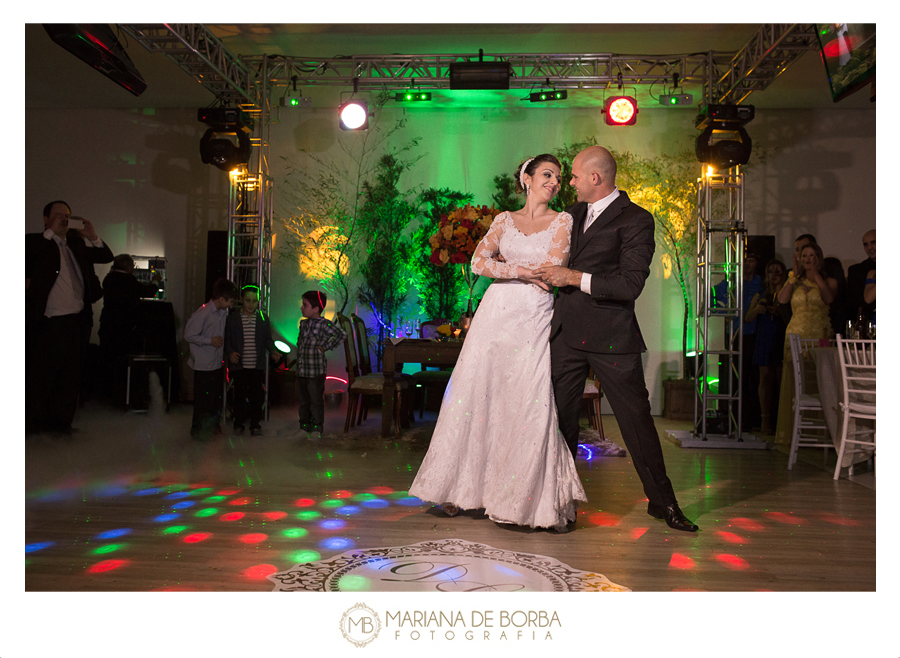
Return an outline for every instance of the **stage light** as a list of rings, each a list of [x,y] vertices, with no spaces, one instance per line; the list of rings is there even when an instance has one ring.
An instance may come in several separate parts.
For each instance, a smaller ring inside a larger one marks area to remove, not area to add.
[[[605,101],[603,111],[607,125],[635,125],[638,111],[637,103],[634,97],[626,96],[616,96],[610,98]]]
[[[251,143],[248,135],[243,131],[226,128],[222,129],[209,128],[201,138],[200,147],[201,161],[206,164],[212,164],[224,171],[230,172],[237,168],[248,163],[251,155]],[[232,140],[237,137],[237,144]]]
[[[311,107],[311,98],[302,96],[302,92],[291,90],[286,92],[284,96],[281,97],[280,104],[283,107]]]
[[[748,163],[751,153],[752,141],[743,126],[754,118],[755,112],[754,106],[710,105],[701,110],[695,121],[695,127],[703,131],[696,140],[695,151],[699,162],[717,169],[726,169]]]
[[[563,100],[567,99],[567,91],[563,90],[551,90],[547,91],[532,92],[529,96],[530,102],[543,102]]]
[[[401,102],[423,102],[432,100],[432,95],[430,92],[412,91],[408,91],[395,94],[394,101]]]
[[[339,106],[340,128],[345,131],[364,130],[368,130],[368,110],[366,102],[356,101],[349,101]]]
[[[689,94],[664,94],[666,95],[661,95],[659,101],[661,105],[670,106],[691,105],[693,102],[693,97]]]

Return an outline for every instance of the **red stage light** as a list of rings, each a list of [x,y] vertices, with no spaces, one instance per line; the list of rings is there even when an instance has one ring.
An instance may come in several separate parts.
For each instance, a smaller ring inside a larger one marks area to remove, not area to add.
[[[607,125],[635,125],[638,111],[637,103],[634,97],[626,96],[616,96],[610,98],[605,101],[603,111]]]

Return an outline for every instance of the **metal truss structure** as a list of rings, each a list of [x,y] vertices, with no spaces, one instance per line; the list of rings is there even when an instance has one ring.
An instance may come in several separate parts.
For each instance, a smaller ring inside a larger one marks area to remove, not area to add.
[[[737,166],[722,172],[707,171],[701,178],[698,192],[697,245],[697,345],[695,351],[695,397],[694,436],[705,441],[710,436],[741,440],[742,414],[740,382],[742,375],[743,259],[746,235],[743,217],[743,174]],[[716,347],[717,338],[712,335],[716,317],[724,320],[721,348]],[[716,373],[718,377],[717,393],[711,391]],[[715,421],[715,427],[710,427],[711,416]],[[717,366],[717,373],[710,367]]]
[[[815,26],[810,24],[766,24],[736,53],[700,53],[683,55],[551,54],[512,54],[362,55],[325,59],[303,58],[279,55],[234,56],[205,26],[197,24],[121,24],[123,29],[151,52],[162,52],[223,102],[258,102],[271,88],[291,84],[307,86],[354,86],[362,90],[450,89],[449,69],[450,63],[476,60],[482,57],[509,62],[512,74],[510,88],[530,88],[544,84],[563,89],[604,89],[621,86],[648,85],[672,80],[676,74],[680,83],[703,84],[705,104],[739,104],[755,91],[763,90],[804,52],[817,47]]]

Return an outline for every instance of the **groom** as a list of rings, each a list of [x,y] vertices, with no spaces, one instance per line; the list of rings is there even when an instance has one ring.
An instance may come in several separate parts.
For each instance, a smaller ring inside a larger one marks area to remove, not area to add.
[[[673,529],[694,532],[699,527],[685,517],[678,505],[666,471],[658,434],[651,416],[641,357],[646,348],[634,312],[634,303],[642,291],[654,252],[654,220],[650,213],[631,202],[626,193],[618,190],[615,185],[616,163],[610,152],[599,146],[592,146],[580,152],[573,161],[571,185],[576,189],[578,202],[566,210],[574,217],[569,267],[551,266],[537,269],[534,274],[549,284],[559,287],[550,330],[552,377],[561,431],[574,458],[578,446],[580,408],[589,367],[593,370],[611,406],[648,499],[648,515],[664,520]]]

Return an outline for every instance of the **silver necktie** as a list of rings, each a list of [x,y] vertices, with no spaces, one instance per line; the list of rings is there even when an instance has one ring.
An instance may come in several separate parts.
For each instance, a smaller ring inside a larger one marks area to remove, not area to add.
[[[60,245],[61,257],[66,263],[71,281],[72,286],[76,299],[81,300],[83,296],[83,286],[71,254],[66,244],[64,243]]]

